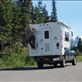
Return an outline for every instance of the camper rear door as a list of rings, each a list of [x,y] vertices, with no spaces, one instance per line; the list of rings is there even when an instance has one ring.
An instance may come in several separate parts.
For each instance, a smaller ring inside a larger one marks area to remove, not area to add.
[[[44,27],[43,30],[43,54],[46,55],[51,55],[52,54],[51,47],[51,43],[52,37],[51,33],[52,33],[50,28],[46,27]]]

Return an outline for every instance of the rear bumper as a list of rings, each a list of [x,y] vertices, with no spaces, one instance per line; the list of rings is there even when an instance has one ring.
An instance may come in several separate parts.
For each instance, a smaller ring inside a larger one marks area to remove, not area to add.
[[[47,64],[53,64],[55,62],[60,62],[62,58],[61,59],[61,55],[57,55],[53,56],[37,56],[33,57],[37,62],[41,62]]]

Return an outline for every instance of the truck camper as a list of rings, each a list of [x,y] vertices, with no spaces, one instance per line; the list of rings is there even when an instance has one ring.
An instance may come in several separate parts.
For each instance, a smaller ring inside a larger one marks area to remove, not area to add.
[[[70,27],[59,21],[55,22],[49,22],[41,24],[34,24],[30,25],[30,29],[33,31],[33,35],[30,38],[29,43],[30,41],[29,48],[29,55],[35,59],[37,63],[38,67],[41,67],[39,68],[43,67],[43,64],[53,64],[54,66],[58,66],[57,65],[59,62],[60,66],[65,67],[65,63],[67,62],[71,62],[73,64],[71,65],[76,65],[76,55],[75,51],[71,50],[71,42],[73,35],[73,33]]]

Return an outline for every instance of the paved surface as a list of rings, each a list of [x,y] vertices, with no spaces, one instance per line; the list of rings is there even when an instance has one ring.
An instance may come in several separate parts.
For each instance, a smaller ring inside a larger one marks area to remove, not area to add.
[[[82,82],[82,62],[78,62],[76,66],[72,66],[71,64],[67,64],[65,68],[62,68],[58,67],[54,68],[51,66],[44,67],[43,69],[38,69],[37,67],[33,67],[21,68],[15,69],[11,70],[13,69],[8,70],[10,69],[0,70],[0,82],[5,82],[3,81],[8,82],[14,82],[12,81],[17,82],[15,81],[22,82],[31,82],[29,81],[36,82],[40,82],[38,81],[43,82],[41,81],[46,82]]]

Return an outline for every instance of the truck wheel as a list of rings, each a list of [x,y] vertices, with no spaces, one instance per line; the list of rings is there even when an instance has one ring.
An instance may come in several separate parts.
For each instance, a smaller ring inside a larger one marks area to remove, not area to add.
[[[38,68],[43,68],[43,63],[39,62],[37,62]]]
[[[60,61],[60,66],[63,67],[65,67],[65,58],[63,56],[61,63]]]
[[[55,66],[53,67],[57,67],[57,63],[52,64]]]
[[[77,61],[75,55],[72,61],[72,65],[76,65]]]

